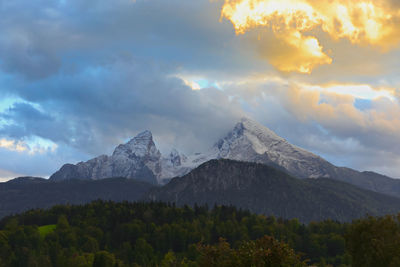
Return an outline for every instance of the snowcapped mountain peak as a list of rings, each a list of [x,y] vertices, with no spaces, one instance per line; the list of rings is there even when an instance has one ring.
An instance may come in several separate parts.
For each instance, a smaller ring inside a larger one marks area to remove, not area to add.
[[[127,143],[124,145],[126,145],[133,149],[137,147],[146,146],[155,146],[154,143],[152,133],[149,131],[147,130],[140,133],[133,138]]]
[[[276,135],[273,131],[262,125],[254,121],[247,118],[242,118],[228,134],[214,145],[214,149],[218,151],[218,158],[229,158],[240,159],[250,153],[254,152],[257,154],[263,154],[271,149],[271,146],[286,142],[286,140]]]
[[[163,183],[172,177],[184,175],[201,164],[211,159],[225,158],[242,161],[256,162],[278,166],[300,177],[330,177],[330,172],[326,169],[327,163],[317,156],[305,150],[291,144],[266,127],[248,118],[242,118],[226,136],[222,138],[210,149],[204,153],[197,153],[187,156],[174,149],[168,154],[162,155],[154,143],[152,133],[148,131],[141,132],[127,143],[117,146],[112,155],[99,157],[74,165],[68,164],[53,175],[52,179],[64,179],[78,177],[85,179],[99,179],[111,177],[127,177],[141,179],[157,183]]]
[[[253,135],[259,139],[262,140],[269,140],[282,141],[286,141],[282,137],[278,136],[275,132],[257,122],[247,118],[242,118],[240,122],[236,125],[238,126],[240,125],[245,131],[245,133]]]
[[[119,145],[114,151],[113,156],[123,155],[128,156],[144,157],[146,156],[159,158],[161,155],[158,149],[157,149],[153,140],[152,133],[147,130],[140,133],[125,144]]]
[[[153,137],[151,131],[147,130],[146,130],[142,132],[141,132],[129,141],[129,143],[132,142],[145,141],[149,141],[151,140],[152,142]]]
[[[206,159],[219,158],[224,158],[242,161],[257,162],[277,166],[291,173],[295,173],[299,177],[305,178],[329,177],[329,173],[325,168],[326,162],[316,155],[301,148],[291,144],[283,138],[277,135],[271,130],[257,122],[247,118],[242,118],[226,136],[218,141],[207,155]],[[324,166],[322,169],[320,166]]]
[[[224,158],[241,161],[254,162],[270,165],[285,171],[299,178],[330,178],[345,181],[370,190],[398,195],[398,191],[392,190],[392,183],[389,178],[384,177],[385,181],[379,184],[384,186],[377,186],[377,182],[382,176],[361,173],[347,168],[340,168],[335,166],[318,156],[301,148],[291,144],[266,127],[248,118],[242,118],[225,137],[221,138],[216,144],[204,153],[196,153],[186,156],[175,149],[163,156],[154,143],[152,133],[148,131],[141,132],[127,143],[119,145],[111,156],[104,155],[76,164],[66,164],[51,176],[50,180],[81,179],[99,179],[115,177],[121,177],[134,178],[156,184],[164,184],[174,177],[184,175],[201,164],[212,159]]]

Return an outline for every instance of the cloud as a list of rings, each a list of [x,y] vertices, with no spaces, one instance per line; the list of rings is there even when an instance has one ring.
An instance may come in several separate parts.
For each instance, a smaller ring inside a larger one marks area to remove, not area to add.
[[[34,153],[30,151],[37,149],[28,144],[31,150],[17,151],[6,148],[0,147],[0,158],[3,159],[0,163],[0,178],[14,178],[20,176],[30,176],[47,177],[53,173],[58,169],[66,162],[77,163],[78,160],[82,158],[88,158],[89,156],[80,151],[69,146],[63,145],[61,144],[55,149],[48,148],[42,151]]]
[[[173,133],[182,139],[173,143],[180,142],[179,146],[184,147],[188,145],[188,150],[196,149],[206,142],[215,141],[220,133],[227,129],[240,115],[240,108],[222,92],[218,89],[212,88],[194,91],[180,79],[171,76],[169,70],[157,64],[151,64],[136,60],[131,57],[118,57],[113,60],[95,68],[90,67],[80,73],[69,75],[59,75],[36,82],[28,82],[17,88],[13,87],[12,92],[17,93],[27,101],[36,104],[38,108],[26,103],[16,103],[1,115],[9,123],[0,128],[0,133],[7,134],[12,137],[21,139],[32,136],[37,136],[54,142],[67,144],[92,154],[103,153],[127,138],[132,137],[139,131],[148,128],[161,137]],[[203,140],[197,146],[193,146],[192,138]],[[219,124],[219,128],[210,134],[207,130]],[[206,141],[200,136],[207,136]]]
[[[7,142],[1,143],[3,148],[0,152],[0,158],[8,158],[0,164],[0,168],[27,175],[49,176],[66,162],[74,163],[102,154],[109,154],[119,144],[134,136],[139,132],[148,129],[153,132],[156,143],[163,152],[175,147],[187,153],[203,151],[229,130],[242,114],[240,106],[218,89],[210,88],[194,91],[180,79],[171,76],[159,66],[129,59],[118,59],[103,66],[95,71],[90,69],[78,74],[48,78],[41,81],[24,83],[20,88],[12,87],[13,91],[25,99],[24,103],[17,102],[0,114],[8,122],[0,126],[0,134]],[[43,146],[35,147],[38,138],[48,141]]]
[[[259,41],[266,45],[263,55],[267,57],[270,63],[281,71],[287,72],[296,71],[302,73],[310,73],[318,65],[332,64],[332,59],[321,43],[321,36],[328,35],[332,41],[336,42],[343,39],[348,40],[352,45],[369,46],[376,46],[384,50],[394,48],[400,41],[400,31],[398,25],[400,18],[400,9],[384,2],[380,3],[368,1],[347,1],[337,0],[333,1],[295,0],[226,0],[221,12],[222,17],[231,21],[237,34],[244,34],[255,29],[264,29],[274,35],[267,38],[258,37]]]
[[[364,146],[382,150],[392,151],[397,154],[400,148],[396,140],[400,137],[400,120],[396,114],[400,114],[400,106],[397,101],[389,99],[385,97],[380,97],[370,100],[370,108],[362,110],[355,108],[355,102],[356,98],[348,94],[339,94],[335,92],[317,91],[308,88],[307,85],[292,85],[284,90],[280,90],[277,94],[281,102],[292,115],[300,121],[305,122],[314,122],[320,125],[332,135],[343,139],[350,138],[357,140]]]
[[[243,56],[247,50],[241,48],[240,44],[232,46],[226,44],[235,38],[229,23],[219,23],[219,3],[211,3],[207,0],[191,1],[172,0],[168,1],[160,0],[144,1],[118,0],[111,3],[103,0],[84,2],[77,0],[61,1],[44,0],[29,2],[25,0],[16,0],[11,4],[2,4],[2,19],[0,23],[0,69],[4,72],[19,75],[23,78],[31,80],[43,79],[59,72],[76,72],[89,65],[107,60],[111,54],[128,52],[149,60],[167,62],[178,67],[184,63],[186,70],[200,69],[210,72],[220,72],[221,68],[228,66],[233,70],[253,69],[252,61]]]
[[[44,154],[27,157],[28,152],[13,155],[12,160],[26,163],[26,167],[18,163],[20,169],[16,169],[11,165],[3,166],[21,173],[30,173],[34,168],[28,167],[29,162],[36,162],[40,158],[49,163],[46,157],[56,154],[65,161],[57,160],[57,164],[82,160],[105,153],[110,153],[115,146],[145,129],[153,130],[156,141],[164,151],[174,146],[189,153],[209,146],[225,132],[241,115],[240,105],[216,88],[206,88],[195,92],[180,79],[176,78],[177,74],[198,70],[218,76],[223,66],[229,66],[232,73],[251,68],[252,60],[245,60],[237,47],[226,46],[226,41],[234,37],[229,24],[219,23],[219,8],[208,0],[191,2],[154,0],[133,2],[129,0],[87,2],[75,0],[61,2],[46,0],[34,1],[17,0],[10,2],[1,2],[2,18],[0,22],[0,96],[14,100],[9,103],[2,103],[0,118],[0,138],[17,142],[28,142],[32,150],[38,139],[58,145],[57,151],[46,150]],[[47,163],[48,167],[32,172],[44,174],[54,171],[54,164]],[[15,152],[4,148],[3,156]],[[61,157],[62,153],[67,153],[70,157]]]
[[[18,177],[22,176],[21,175],[17,173],[11,172],[7,170],[4,170],[0,169],[0,182],[5,182],[11,179]]]
[[[400,160],[400,146],[398,142],[400,135],[400,104],[394,96],[393,88],[375,88],[371,87],[367,90],[362,89],[366,86],[353,84],[317,85],[307,84],[302,82],[271,77],[255,79],[251,77],[241,82],[232,83],[224,88],[233,97],[242,99],[244,108],[248,114],[291,142],[324,157],[333,163],[342,166],[352,167],[361,170],[372,170],[382,172],[390,176],[400,177],[400,171],[397,164]]]
[[[285,21],[278,13],[262,20],[268,24],[253,25],[236,35],[236,27],[232,27],[233,18],[220,20],[224,2],[232,4],[246,1],[211,1],[152,0],[80,1],[24,0],[0,1],[1,17],[0,26],[0,139],[30,147],[23,152],[0,147],[0,157],[9,159],[0,163],[0,169],[31,175],[49,175],[66,162],[75,162],[105,153],[111,153],[115,146],[145,129],[152,130],[157,144],[166,152],[172,145],[188,153],[203,151],[233,126],[237,119],[245,114],[260,121],[290,141],[320,154],[338,164],[353,166],[361,169],[385,167],[384,172],[396,173],[398,132],[396,119],[399,113],[395,99],[399,97],[399,50],[391,45],[397,43],[397,1],[374,2],[377,12],[371,19],[380,25],[385,25],[385,30],[374,36],[362,33],[368,25],[357,20],[357,11],[361,20],[366,13],[358,12],[355,2],[329,1],[331,7],[340,3],[352,10],[350,19],[359,31],[348,32],[342,27],[332,28],[332,22],[337,16],[323,9],[326,1],[295,1],[310,5],[318,15],[310,14],[300,6]],[[379,19],[380,10],[389,10],[388,14],[394,14],[391,20],[387,18]],[[368,153],[374,158],[379,157],[374,165],[367,159]],[[344,88],[342,92],[335,91],[334,85]],[[362,98],[367,94],[373,95],[366,99]],[[321,15],[328,17],[321,22]]]
[[[55,121],[51,116],[37,109],[33,105],[26,103],[16,102],[4,112],[0,114],[0,118],[8,122],[0,128],[0,133],[6,134],[12,137],[17,139],[21,139],[26,136],[32,131],[36,132],[36,135],[42,137],[47,137],[49,130],[54,129]],[[54,139],[57,141],[61,140],[60,138]]]
[[[0,146],[1,148],[5,148],[12,151],[21,151],[19,152],[25,151],[28,149],[26,144],[20,141],[18,142],[19,141],[4,139],[5,138],[1,139],[0,140]]]
[[[57,144],[40,139],[36,138],[35,139],[29,138],[31,140],[27,141],[19,141],[3,138],[1,139],[0,140],[0,148],[3,148],[12,151],[14,151],[22,153],[27,153],[31,155],[39,154],[43,154],[51,152],[53,152],[58,148]]]

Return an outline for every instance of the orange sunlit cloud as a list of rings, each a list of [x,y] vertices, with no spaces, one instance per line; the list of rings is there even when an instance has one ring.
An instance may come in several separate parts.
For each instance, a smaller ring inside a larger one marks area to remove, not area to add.
[[[384,97],[390,100],[395,100],[395,88],[389,88],[383,87],[379,88],[375,88],[370,85],[366,84],[328,84],[326,85],[303,85],[303,87],[309,90],[313,90],[323,92],[329,92],[334,93],[340,95],[346,95],[357,98],[362,99],[371,100],[379,98]]]
[[[400,120],[398,116],[400,110],[400,106],[395,102],[384,96],[371,99],[371,108],[363,111],[358,109],[354,106],[355,97],[350,95],[346,95],[333,91],[329,92],[320,90],[316,90],[312,88],[292,86],[286,89],[289,91],[284,92],[288,97],[283,100],[291,112],[301,120],[310,120],[315,121],[326,128],[335,131],[344,131],[353,132],[357,129],[363,129],[364,131],[377,132],[384,136],[388,136],[389,140],[392,136],[400,137]],[[321,102],[322,97],[325,101]]]
[[[384,1],[307,0],[225,0],[221,13],[221,17],[230,20],[239,36],[251,30],[259,28],[268,28],[279,42],[279,48],[267,54],[268,61],[280,71],[291,72],[310,73],[318,65],[332,64],[332,58],[325,50],[317,33],[318,31],[327,34],[332,40],[337,41],[341,39],[346,39],[354,45],[379,47],[383,50],[388,50],[398,43],[400,39],[400,11],[399,7],[392,6]]]
[[[4,148],[9,150],[21,152],[25,151],[28,149],[26,145],[22,142],[20,142],[12,140],[4,139],[5,138],[1,139],[0,140],[0,148]]]
[[[25,152],[32,155],[37,153],[42,154],[46,152],[50,151],[54,152],[57,148],[58,147],[57,145],[52,143],[39,145],[41,144],[28,145],[25,141],[19,141],[2,138],[1,140],[0,138],[0,148],[3,148],[12,151],[21,152]]]

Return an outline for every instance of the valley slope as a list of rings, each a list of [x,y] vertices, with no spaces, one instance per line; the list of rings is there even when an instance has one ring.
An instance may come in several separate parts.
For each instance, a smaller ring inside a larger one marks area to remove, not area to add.
[[[330,179],[297,179],[277,169],[261,164],[235,161],[222,159],[220,160],[212,160],[203,164],[185,176],[172,179],[168,184],[163,187],[154,189],[147,196],[147,200],[173,202],[179,205],[207,204],[211,206],[215,204],[224,205],[230,205],[249,210],[256,213],[281,217],[286,219],[297,218],[303,222],[317,221],[327,219],[342,221],[348,221],[368,215],[381,215],[400,212],[400,199],[361,189],[350,184]]]
[[[143,194],[154,186],[148,183],[132,179],[120,178],[104,179],[96,181],[72,179],[58,182],[50,181],[46,179],[27,177],[15,179],[5,183],[0,183],[0,218],[5,216],[22,212],[30,209],[41,208],[47,208],[61,204],[84,204],[99,199],[117,201],[136,201],[142,198]]]

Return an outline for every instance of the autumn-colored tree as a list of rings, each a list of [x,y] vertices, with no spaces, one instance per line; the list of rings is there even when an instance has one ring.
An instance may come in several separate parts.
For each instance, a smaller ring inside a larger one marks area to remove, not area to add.
[[[265,266],[298,267],[307,266],[305,262],[301,260],[299,256],[287,244],[278,241],[272,237],[268,236],[265,236],[255,241],[249,241],[245,242],[237,249],[232,249],[226,240],[222,239],[215,245],[199,245],[198,249],[201,255],[200,262],[200,266],[231,266],[246,267],[251,266],[258,267]]]
[[[286,243],[277,241],[275,238],[269,236],[265,236],[255,241],[249,241],[244,243],[237,251],[238,257],[240,262],[242,266],[279,266],[283,267],[287,266],[296,267],[307,266],[305,262],[300,260],[300,256],[296,254],[294,250],[289,247]]]

